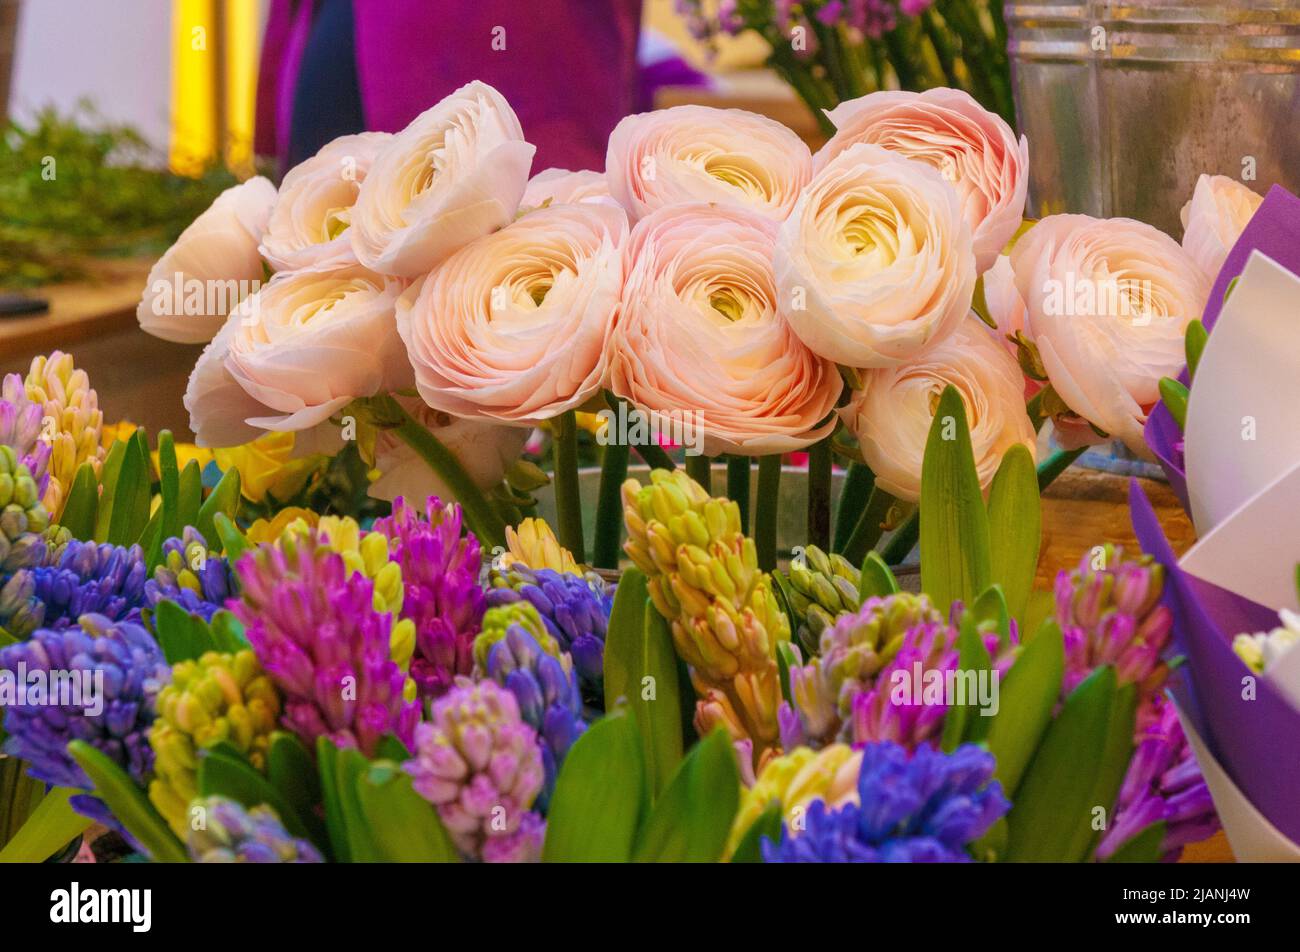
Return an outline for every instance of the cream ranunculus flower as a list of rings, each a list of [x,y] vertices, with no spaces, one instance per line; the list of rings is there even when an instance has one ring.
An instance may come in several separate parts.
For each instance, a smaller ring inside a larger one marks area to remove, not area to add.
[[[272,410],[248,393],[235,379],[226,366],[230,342],[241,321],[239,314],[235,312],[204,349],[191,372],[182,402],[189,414],[190,429],[194,432],[196,445],[203,447],[237,447],[256,439],[265,433],[263,429],[250,425],[247,420],[272,414]]]
[[[501,484],[507,469],[521,454],[530,431],[526,428],[455,417],[424,405],[419,399],[398,397],[398,401],[410,415],[429,430],[457,458],[468,475],[481,490],[489,491]],[[380,474],[369,486],[369,496],[391,501],[399,497],[424,499],[433,494],[443,499],[454,498],[454,493],[407,444],[388,430],[381,429],[375,434],[375,468]]]
[[[608,367],[608,341],[617,311],[623,276],[622,246],[627,237],[627,220],[620,209],[592,203],[551,206],[528,214],[502,230],[479,239],[452,255],[417,287],[411,287],[398,304],[397,325],[414,369],[417,388],[427,405],[453,415],[521,424],[545,420],[578,406],[602,387]]]
[[[385,133],[368,132],[340,137],[323,146],[318,153],[290,170],[284,177],[259,250],[275,270],[289,271],[311,268],[332,268],[358,263],[348,233],[352,206],[376,154],[393,136]]]
[[[246,420],[250,425],[276,431],[306,430],[321,423],[354,399],[410,386],[411,370],[395,326],[394,307],[405,285],[357,266],[326,272],[304,271],[278,274],[260,292],[241,303],[233,314],[224,365],[236,383],[255,400],[265,405],[271,412]]]
[[[741,207],[695,204],[659,209],[635,225],[626,249],[627,273],[623,295],[623,311],[615,329],[610,388],[641,410],[670,420],[698,412],[703,425],[703,452],[759,455],[800,450],[826,435],[834,426],[833,410],[843,386],[835,366],[804,348],[778,309],[772,263],[776,224],[758,213]]]
[[[268,179],[259,176],[226,190],[182,232],[177,241],[151,268],[136,316],[142,329],[161,339],[179,343],[203,343],[212,339],[236,304],[259,287],[265,274],[258,248],[276,198],[276,189]]]
[[[671,205],[696,202],[742,205],[778,221],[785,219],[811,175],[812,161],[808,148],[793,131],[772,119],[742,110],[686,105],[629,116],[621,120],[609,137],[605,174],[611,194],[626,210],[634,223],[657,209]]]
[[[840,364],[861,368],[891,366],[907,362],[951,333],[968,312],[976,277],[970,230],[962,214],[957,193],[934,169],[877,146],[861,144],[846,148],[817,173],[780,229],[774,261],[781,306],[796,334],[817,354]]]
[[[373,162],[351,211],[351,243],[360,262],[376,272],[414,278],[429,271],[458,248],[509,223],[514,217],[528,180],[534,147],[524,141],[519,121],[507,101],[492,86],[476,81],[465,85],[413,120],[381,149]]]
[[[621,208],[611,195],[605,177],[602,173],[588,170],[574,171],[558,168],[549,168],[531,177],[520,204],[521,208],[535,209],[550,205],[581,203],[610,204]]]
[[[1029,335],[1036,346],[1052,386],[1072,412],[1128,446],[1136,454],[1150,458],[1141,433],[1149,410],[1159,398],[1159,378],[1177,375],[1185,364],[1184,333],[1187,323],[1201,315],[1208,296],[1210,279],[1172,239],[1147,224],[1129,219],[1100,220],[1083,215],[1055,215],[1042,220],[1017,241],[1010,256],[1018,290],[1026,307]]]
[[[1212,280],[1216,279],[1229,252],[1262,202],[1262,196],[1227,176],[1202,174],[1198,179],[1192,197],[1181,209],[1181,219],[1184,230],[1182,247]]]
[[[965,218],[971,229],[978,274],[987,270],[1020,226],[1027,195],[1029,168],[1027,139],[1018,139],[1003,119],[983,108],[967,93],[947,87],[919,92],[883,91],[845,102],[827,113],[837,131],[815,156],[815,168],[819,171],[849,147],[860,142],[877,145],[935,167],[958,191]]]
[[[903,500],[916,501],[920,496],[922,460],[936,404],[945,387],[952,384],[962,397],[970,428],[972,446],[981,487],[988,488],[1006,451],[1018,442],[1035,451],[1035,433],[1024,406],[1022,376],[1018,364],[982,322],[971,313],[950,337],[907,365],[864,371],[862,388],[840,412],[847,427],[858,437],[864,460],[876,475],[876,485]]]

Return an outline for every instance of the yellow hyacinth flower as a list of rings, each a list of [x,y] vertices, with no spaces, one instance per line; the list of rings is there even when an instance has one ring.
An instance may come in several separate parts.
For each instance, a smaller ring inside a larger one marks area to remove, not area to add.
[[[55,351],[48,356],[41,355],[34,358],[24,384],[28,398],[42,407],[42,437],[50,443],[51,454],[48,470],[50,477],[43,500],[51,519],[57,523],[78,468],[89,461],[97,476],[106,453],[101,444],[103,421],[96,394],[85,371],[76,369],[71,354]]]
[[[288,529],[300,520],[312,528],[318,524],[320,516],[314,511],[298,507],[288,507],[281,510],[271,519],[259,518],[251,524],[245,534],[250,543],[254,545],[277,542]]]
[[[533,569],[549,569],[559,572],[581,575],[583,570],[572,554],[559,543],[551,528],[544,520],[536,518],[525,518],[517,527],[506,527],[507,551],[501,559],[501,567],[505,568],[517,562]]]

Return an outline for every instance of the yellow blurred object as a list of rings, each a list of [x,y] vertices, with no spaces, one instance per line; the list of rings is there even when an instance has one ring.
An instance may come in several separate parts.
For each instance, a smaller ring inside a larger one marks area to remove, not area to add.
[[[42,436],[52,448],[48,468],[50,478],[42,501],[52,521],[57,522],[61,516],[66,496],[82,463],[90,462],[98,477],[105,452],[101,445],[103,418],[97,404],[97,394],[91,386],[86,372],[75,367],[72,355],[55,350],[49,356],[41,355],[34,358],[24,384],[27,398],[42,407]]]
[[[578,575],[582,574],[582,570],[571,553],[560,545],[550,526],[541,518],[526,518],[517,527],[506,527],[507,551],[501,558],[502,567],[507,567],[517,561],[532,569],[546,569]]]
[[[284,533],[300,520],[309,526],[314,527],[318,525],[321,516],[310,510],[297,507],[289,507],[282,510],[271,519],[259,518],[251,524],[245,535],[252,545],[277,542]]]
[[[240,473],[242,495],[251,502],[260,503],[267,499],[268,494],[278,500],[286,500],[295,496],[304,486],[310,477],[327,459],[322,455],[312,455],[297,459],[293,458],[294,437],[292,433],[270,432],[241,447],[216,449],[212,451],[217,464],[223,471],[234,467]]]

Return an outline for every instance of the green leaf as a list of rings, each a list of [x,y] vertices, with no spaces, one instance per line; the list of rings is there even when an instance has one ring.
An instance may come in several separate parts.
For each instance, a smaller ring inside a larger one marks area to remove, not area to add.
[[[613,711],[622,700],[636,713],[635,724],[640,732],[649,794],[652,800],[664,789],[682,757],[681,685],[679,681],[677,659],[669,627],[648,597],[648,584],[645,575],[635,568],[628,568],[619,582],[607,629],[604,658],[604,686],[607,711]]]
[[[199,617],[188,612],[177,603],[168,599],[159,601],[154,611],[153,620],[156,636],[167,662],[172,665],[182,661],[195,659],[216,647],[207,624]]]
[[[773,801],[750,826],[742,836],[730,860],[733,863],[762,863],[761,841],[765,838],[775,843],[779,842],[782,830],[783,817],[781,804]]]
[[[740,782],[735,753],[729,736],[719,728],[698,744],[680,764],[670,783],[656,802],[648,820],[639,833],[634,862],[715,862],[722,856],[739,803]]]
[[[343,863],[352,862],[350,844],[338,781],[338,769],[339,749],[324,735],[317,739],[317,765],[326,827],[332,855],[337,862]]]
[[[1059,715],[1053,720],[1031,762],[1013,799],[1012,811],[1008,814],[1009,836],[1007,859],[1014,862],[1079,862],[1085,858],[1092,838],[1096,787],[1107,744],[1109,727],[1116,700],[1116,674],[1109,664],[1096,670],[1069,695]]]
[[[327,840],[326,831],[312,812],[300,814],[286,797],[261,774],[240,757],[234,757],[212,748],[199,758],[197,786],[201,796],[219,795],[233,800],[250,809],[261,804],[269,805],[278,814],[287,831],[295,836],[307,838],[324,846]]]
[[[99,484],[91,463],[85,462],[77,470],[60,521],[61,525],[70,532],[73,538],[84,541],[93,539],[99,500]]]
[[[206,500],[202,504],[195,522],[195,528],[200,532],[211,547],[215,548],[220,545],[220,539],[216,530],[214,520],[217,513],[222,513],[233,520],[239,503],[240,493],[240,478],[238,470],[233,467],[225,472]]]
[[[309,752],[297,737],[285,731],[274,731],[270,738],[267,755],[267,781],[299,816],[314,816],[316,806],[321,800],[320,778]]]
[[[638,729],[632,713],[613,713],[593,724],[574,744],[564,759],[550,805],[543,854],[544,862],[627,862],[631,857],[637,830],[647,802],[645,768]]]
[[[228,610],[222,609],[214,613],[209,629],[214,649],[221,652],[234,653],[251,647],[244,633],[244,625]]]
[[[118,438],[110,447],[101,469],[101,487],[96,514],[94,541],[101,543],[107,541],[117,483],[126,454],[128,443]]]
[[[1180,430],[1185,429],[1189,391],[1186,386],[1176,379],[1168,377],[1162,377],[1159,381],[1158,387],[1162,399]]]
[[[42,797],[38,806],[0,852],[0,863],[41,863],[59,851],[91,825],[91,820],[76,813],[69,804],[69,797],[79,792],[65,787],[55,787]]]
[[[159,509],[161,516],[160,532],[151,549],[151,553],[156,553],[156,559],[151,557],[149,564],[150,571],[160,561],[163,541],[180,535],[179,514],[179,470],[176,457],[174,440],[170,431],[163,430],[159,433],[158,442],[160,487],[161,503]]]
[[[1154,863],[1159,861],[1164,853],[1162,847],[1167,825],[1162,820],[1149,825],[1119,846],[1104,862],[1111,863]]]
[[[68,744],[68,752],[85,772],[93,784],[96,795],[105,802],[114,816],[156,862],[188,862],[188,855],[182,843],[172,832],[167,823],[149,801],[143,792],[120,767],[99,750],[80,740],[74,740]]]
[[[1041,506],[1035,463],[1029,450],[1021,444],[1015,444],[1006,452],[990,486],[988,510],[991,567],[991,580],[1001,585],[1009,610],[1014,617],[1021,618],[1035,579],[1041,541]]]
[[[1022,650],[1020,655],[1008,672],[1000,689],[999,711],[988,727],[985,743],[996,758],[995,778],[999,780],[1006,795],[1014,801],[1025,770],[1051,720],[1053,710],[1060,695],[1064,668],[1064,645],[1061,630],[1054,622],[1048,622]]]
[[[1104,808],[1107,826],[1114,820],[1118,795],[1129,766],[1133,751],[1137,702],[1137,686],[1131,683],[1120,687],[1116,691],[1105,743],[1097,771],[1092,806]],[[1090,857],[1103,836],[1102,831],[1094,831],[1085,854]]]
[[[776,646],[777,661],[783,700],[789,703],[794,704],[790,681],[790,668],[802,665],[802,661],[798,648],[788,641],[784,640],[778,640]]]
[[[1007,648],[1010,641],[1011,612],[1001,585],[996,582],[987,588],[975,601],[970,608],[975,624],[985,631],[991,623],[999,635],[999,651]]]
[[[897,580],[889,567],[877,552],[869,551],[861,567],[859,591],[861,597],[864,601],[871,597],[885,597],[899,591]]]
[[[197,520],[198,512],[202,502],[202,479],[201,468],[197,460],[191,459],[180,473],[178,485],[178,498],[177,523],[180,529],[194,525]]]
[[[232,565],[247,550],[252,547],[248,540],[235,524],[229,516],[222,512],[217,512],[214,516],[214,525],[217,536],[216,544],[218,548],[222,550]]]
[[[941,612],[946,612],[956,599],[968,604],[990,583],[991,566],[988,518],[975,466],[964,406],[956,388],[947,386],[938,403],[929,432],[922,467],[920,519],[921,586]]]
[[[149,521],[150,515],[152,470],[149,451],[144,429],[137,429],[129,440],[114,489],[107,540],[111,544],[125,546],[136,544],[140,539]]]
[[[993,717],[983,715],[977,706],[978,698],[967,695],[963,704],[951,703],[945,716],[941,747],[946,752],[950,752],[965,741],[979,742],[987,732]],[[977,617],[973,610],[965,610],[959,623],[958,648],[959,653],[958,668],[960,673],[973,672],[978,686],[981,676],[987,679],[991,676],[992,662],[976,623]]]
[[[377,862],[381,860],[375,841],[371,836],[366,817],[362,810],[359,793],[359,781],[369,767],[369,763],[360,752],[352,748],[343,748],[338,750],[335,760],[335,782],[347,838],[350,861],[356,863]]]
[[[357,793],[362,815],[373,843],[377,860],[387,862],[428,862],[451,863],[459,862],[460,858],[434,807],[413,790],[411,779],[394,761],[377,761],[357,778]]]
[[[1194,382],[1195,373],[1199,365],[1199,361],[1208,340],[1208,333],[1202,320],[1192,320],[1187,326],[1185,332],[1185,356],[1190,381]]]

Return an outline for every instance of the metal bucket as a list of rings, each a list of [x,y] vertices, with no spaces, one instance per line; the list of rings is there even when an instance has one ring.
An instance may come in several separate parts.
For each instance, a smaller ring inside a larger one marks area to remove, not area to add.
[[[1179,213],[1201,173],[1228,175],[1262,193],[1275,182],[1300,193],[1300,0],[1250,0],[1229,3],[1210,0],[1138,0],[1129,3],[1044,1],[1005,4],[1019,128],[1030,139],[1030,213],[1039,216],[1062,212],[1141,219],[1177,237],[1182,233]]]

